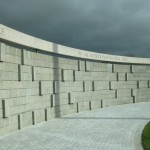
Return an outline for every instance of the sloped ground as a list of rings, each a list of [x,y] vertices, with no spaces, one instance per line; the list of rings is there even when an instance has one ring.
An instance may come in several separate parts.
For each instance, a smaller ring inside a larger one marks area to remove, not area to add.
[[[77,114],[69,115],[63,118],[52,120],[48,122],[44,123],[24,129],[23,130],[14,132],[0,138],[0,150],[142,150],[141,143],[141,136],[142,130],[147,122],[149,122],[150,118],[150,102],[143,102],[145,103],[130,104],[110,107],[108,108],[99,109],[86,112],[82,112]]]

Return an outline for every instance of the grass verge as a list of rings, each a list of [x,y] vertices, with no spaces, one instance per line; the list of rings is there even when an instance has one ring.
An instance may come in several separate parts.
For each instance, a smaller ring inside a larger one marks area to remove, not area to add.
[[[145,127],[142,133],[142,143],[144,150],[150,150],[150,121]]]

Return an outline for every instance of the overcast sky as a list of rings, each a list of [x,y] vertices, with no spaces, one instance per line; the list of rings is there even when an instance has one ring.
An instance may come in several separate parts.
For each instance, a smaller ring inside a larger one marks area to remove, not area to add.
[[[0,23],[8,26],[31,35],[56,43],[76,48],[104,53],[122,55],[128,55],[132,54],[136,56],[145,57],[150,57],[150,0],[0,0]]]

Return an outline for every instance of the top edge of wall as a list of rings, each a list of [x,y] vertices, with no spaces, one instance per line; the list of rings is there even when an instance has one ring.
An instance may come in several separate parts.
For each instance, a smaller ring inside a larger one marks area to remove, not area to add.
[[[145,58],[127,57],[123,56],[111,55],[101,53],[91,52],[89,51],[72,48],[50,42],[34,37],[23,33],[8,27],[1,24],[0,25],[0,39],[13,43],[27,47],[43,51],[68,56],[80,58],[87,59],[102,61],[109,62],[127,63],[140,64],[150,64],[150,60],[149,58]]]

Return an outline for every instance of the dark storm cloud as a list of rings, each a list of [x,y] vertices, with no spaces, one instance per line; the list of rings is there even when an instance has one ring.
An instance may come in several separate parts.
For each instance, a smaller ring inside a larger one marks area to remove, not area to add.
[[[115,54],[122,55],[133,54],[137,56],[150,57],[150,10],[149,8],[150,4],[149,0],[85,0],[19,0],[0,0],[0,23],[40,38],[60,44],[77,48],[100,52],[103,53]]]

